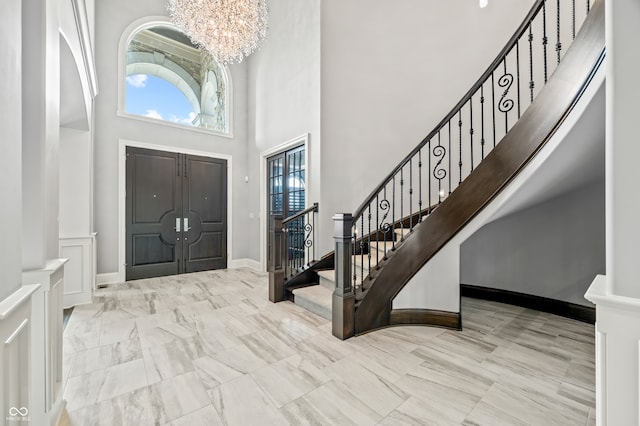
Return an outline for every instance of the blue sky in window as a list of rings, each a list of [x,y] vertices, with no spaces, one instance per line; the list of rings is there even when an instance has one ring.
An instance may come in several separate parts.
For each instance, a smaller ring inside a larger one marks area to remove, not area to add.
[[[195,116],[191,106],[184,94],[176,87],[170,83],[158,77],[142,74],[137,74],[126,77],[126,110],[128,113],[182,124],[190,125]]]

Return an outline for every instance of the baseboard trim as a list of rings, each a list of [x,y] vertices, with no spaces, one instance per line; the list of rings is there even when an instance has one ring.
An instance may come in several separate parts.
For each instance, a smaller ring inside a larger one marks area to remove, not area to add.
[[[262,267],[260,262],[252,259],[244,258],[242,259],[234,259],[229,262],[228,267],[230,269],[236,269],[246,267],[254,270],[259,272],[263,272]]]
[[[460,313],[423,309],[393,309],[390,315],[390,326],[409,325],[419,325],[432,326],[458,330],[461,330],[462,326]]]
[[[580,305],[548,298],[500,289],[482,287],[471,285],[461,284],[460,289],[461,296],[492,301],[514,305],[549,313],[568,318],[591,324],[595,324],[596,314],[595,308]]]
[[[119,277],[119,272],[114,272],[116,273],[109,273],[97,274],[96,277],[96,282],[97,286],[102,285],[120,283],[121,281]]]

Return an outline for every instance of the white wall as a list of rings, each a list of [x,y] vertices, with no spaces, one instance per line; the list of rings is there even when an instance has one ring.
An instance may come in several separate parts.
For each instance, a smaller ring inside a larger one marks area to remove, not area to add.
[[[119,204],[118,195],[118,149],[120,139],[204,152],[232,155],[233,176],[229,176],[233,186],[233,252],[231,256],[236,259],[247,257],[248,248],[253,238],[249,238],[247,202],[248,191],[243,179],[246,174],[246,149],[247,145],[246,128],[246,64],[230,66],[233,89],[233,139],[212,134],[173,127],[116,115],[118,102],[118,84],[123,82],[118,82],[118,46],[122,35],[128,25],[142,17],[167,15],[165,0],[146,0],[138,1],[116,0],[111,1],[96,2],[96,58],[100,95],[96,98],[95,115],[95,225],[98,236],[98,273],[115,273],[122,266],[118,264],[118,208]]]
[[[307,198],[309,205],[320,200],[320,163],[321,151],[320,128],[320,3],[316,0],[269,0],[269,28],[268,37],[261,49],[248,58],[249,116],[248,141],[249,210],[256,219],[250,222],[250,235],[260,235],[261,222],[266,223],[267,217],[259,217],[262,201],[260,192],[264,177],[260,175],[261,153],[303,134],[309,133],[309,163],[307,169]],[[259,261],[261,247],[257,243],[251,245],[248,257]]]
[[[4,206],[0,211],[0,223],[6,224],[3,230],[3,249],[0,258],[0,301],[20,287],[21,283],[21,247],[22,199],[21,194],[22,184],[21,122],[22,118],[21,101],[21,38],[21,0],[8,0],[0,3],[0,52],[2,56],[0,63],[0,100],[0,125],[3,135],[2,148],[3,152],[5,179],[0,179],[0,191],[3,195]]]
[[[592,307],[591,303],[584,299],[584,294],[595,276],[605,273],[604,178],[571,192],[489,223],[475,233],[460,246],[460,283],[524,293]]]
[[[352,212],[401,159],[422,140],[463,95],[496,56],[525,16],[533,1],[492,0],[487,8],[480,9],[475,1],[402,0],[391,2],[383,0],[322,1],[321,46],[322,63],[321,67],[322,101],[321,113],[322,153],[321,223],[324,229],[331,229],[331,216],[337,212]],[[332,235],[323,235],[322,252],[333,249]]]
[[[69,237],[88,236],[92,233],[91,224],[91,148],[90,133],[73,129],[61,127],[60,132],[60,237]]]

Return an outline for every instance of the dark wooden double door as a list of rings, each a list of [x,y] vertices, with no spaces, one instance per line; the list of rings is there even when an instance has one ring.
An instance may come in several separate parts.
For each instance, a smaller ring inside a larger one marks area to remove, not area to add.
[[[226,160],[175,153],[128,147],[126,154],[126,279],[128,280],[200,271],[227,268],[227,164]]]

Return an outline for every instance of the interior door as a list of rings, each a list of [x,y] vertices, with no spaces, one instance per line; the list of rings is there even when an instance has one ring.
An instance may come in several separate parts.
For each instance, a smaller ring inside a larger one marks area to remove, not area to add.
[[[186,156],[185,173],[183,191],[183,216],[184,272],[192,272],[215,269],[227,268],[227,229],[226,225],[227,215],[227,160],[214,159],[205,157]]]
[[[180,236],[175,222],[181,218],[182,208],[181,154],[128,147],[126,155],[126,280],[177,274],[180,272],[180,259],[182,259],[182,244],[178,244]]]
[[[225,160],[152,150],[128,147],[126,168],[126,279],[128,280],[223,268],[227,268],[227,164]]]

